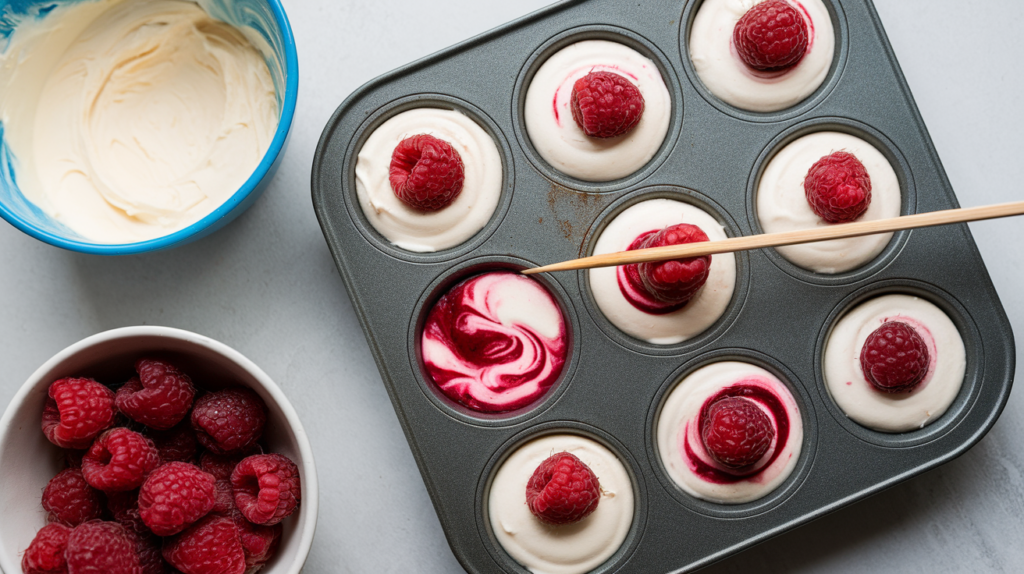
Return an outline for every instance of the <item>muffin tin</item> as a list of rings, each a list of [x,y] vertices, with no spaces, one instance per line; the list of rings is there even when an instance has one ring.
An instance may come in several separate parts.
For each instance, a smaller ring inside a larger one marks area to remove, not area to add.
[[[542,401],[527,409],[503,415],[479,415],[448,401],[428,382],[419,357],[419,334],[427,311],[440,294],[463,278],[491,269],[519,269],[587,255],[604,225],[621,210],[644,198],[667,197],[696,204],[713,214],[732,236],[760,233],[753,198],[761,169],[778,149],[803,134],[826,129],[848,132],[872,143],[889,159],[901,181],[904,215],[958,206],[870,0],[826,0],[838,38],[833,65],[823,85],[803,103],[777,113],[749,113],[720,102],[700,84],[687,55],[687,31],[702,0],[685,0],[627,5],[615,0],[574,0],[555,5],[376,79],[350,95],[328,122],[315,155],[312,176],[313,204],[448,540],[461,564],[470,572],[527,572],[501,549],[490,530],[486,502],[493,470],[521,443],[541,435],[567,431],[593,437],[618,454],[633,478],[636,507],[632,530],[618,552],[594,572],[666,572],[700,567],[955,458],[981,439],[1001,412],[1011,387],[1014,364],[1013,334],[966,225],[899,232],[873,262],[845,274],[819,275],[794,266],[772,250],[737,253],[737,287],[726,314],[702,335],[678,345],[655,346],[620,333],[596,308],[585,271],[539,276],[561,305],[570,329],[570,354],[562,378]],[[367,223],[355,197],[355,156],[372,130],[392,115],[415,106],[457,109],[473,117],[494,138],[503,160],[503,194],[492,220],[467,243],[439,253],[415,254],[392,246]],[[737,505],[714,504],[688,496],[667,477],[655,445],[654,429],[662,400],[680,378],[711,361],[744,360],[768,369],[788,384],[802,411],[805,439],[796,471],[776,490],[758,501]],[[523,130],[522,103],[534,70],[555,51],[577,40],[607,38],[639,50],[659,66],[673,100],[672,121],[663,147],[643,169],[621,180],[596,185],[567,177],[542,162]],[[900,434],[877,433],[851,422],[834,403],[822,381],[821,357],[831,326],[847,311],[865,299],[892,291],[920,296],[943,308],[960,330],[967,352],[966,378],[959,396],[944,415],[924,429]]]

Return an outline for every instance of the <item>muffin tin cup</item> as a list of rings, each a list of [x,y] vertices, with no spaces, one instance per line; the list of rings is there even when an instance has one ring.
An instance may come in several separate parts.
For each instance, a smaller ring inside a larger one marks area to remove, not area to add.
[[[832,64],[822,84],[808,97],[793,107],[773,112],[753,112],[736,107],[720,99],[704,86],[695,69],[689,55],[688,37],[698,11],[705,0],[688,0],[684,9],[679,47],[681,52],[683,68],[689,80],[704,100],[722,112],[740,120],[755,122],[774,122],[792,119],[808,112],[825,100],[839,82],[849,56],[850,48],[848,39],[851,33],[843,7],[844,2],[833,0],[821,0],[830,13],[836,41]]]
[[[851,434],[868,443],[889,448],[915,447],[934,441],[953,429],[971,409],[981,391],[980,383],[983,376],[984,352],[979,343],[981,339],[980,332],[963,305],[949,294],[932,285],[917,281],[894,279],[869,285],[853,293],[837,306],[821,330],[815,350],[815,375],[818,381],[824,381],[823,356],[831,333],[837,322],[859,305],[876,297],[892,294],[911,295],[930,302],[939,308],[951,319],[961,335],[965,346],[966,364],[964,381],[956,398],[943,414],[921,429],[899,433],[882,432],[865,427],[850,419],[837,404],[824,383],[818,386],[823,402],[834,419]]]
[[[601,25],[592,25],[573,28],[551,38],[534,52],[524,66],[515,86],[513,106],[513,127],[520,145],[526,152],[534,168],[554,182],[572,189],[592,193],[602,193],[620,190],[643,180],[659,167],[670,154],[678,141],[684,110],[684,105],[675,71],[664,54],[646,39],[627,29]],[[608,182],[594,182],[581,180],[563,173],[543,159],[536,150],[526,129],[525,116],[525,104],[527,91],[534,76],[545,61],[560,50],[574,43],[588,40],[604,40],[618,43],[629,47],[655,63],[668,90],[673,108],[667,133],[657,153],[646,164],[631,175]]]
[[[346,206],[353,220],[367,240],[389,255],[414,262],[431,262],[451,259],[471,252],[488,238],[500,224],[511,203],[515,171],[509,146],[497,125],[479,109],[467,102],[441,94],[417,94],[387,103],[370,115],[358,129],[347,154],[344,170],[347,179],[346,188],[353,192],[345,196]],[[493,138],[502,160],[502,175],[501,194],[494,212],[483,227],[462,244],[435,252],[414,252],[395,247],[375,229],[365,216],[355,193],[355,171],[357,156],[374,130],[389,119],[403,112],[419,108],[427,108],[457,111],[469,117]]]
[[[799,123],[782,132],[764,149],[752,171],[747,188],[748,203],[746,212],[752,232],[757,234],[764,233],[758,218],[757,201],[758,188],[765,169],[778,152],[801,137],[827,131],[844,133],[861,139],[872,145],[886,158],[896,174],[899,182],[901,197],[900,215],[917,214],[917,193],[911,168],[905,157],[891,140],[870,126],[847,118],[837,117],[818,117]],[[766,249],[762,252],[785,272],[803,281],[828,285],[848,284],[863,280],[876,274],[890,264],[906,243],[911,230],[896,231],[883,251],[866,264],[850,271],[833,274],[822,274],[800,267],[784,257],[774,248]]]
[[[579,338],[574,335],[579,321],[567,291],[552,277],[534,277],[554,299],[562,312],[566,330],[568,357],[556,381],[541,398],[524,407],[503,413],[480,413],[455,402],[442,393],[424,367],[421,348],[421,337],[426,318],[438,299],[462,281],[484,273],[499,271],[510,271],[517,272],[536,265],[529,262],[509,257],[489,257],[466,261],[447,271],[428,286],[415,309],[409,331],[409,358],[414,362],[413,370],[418,375],[416,379],[427,398],[439,409],[454,418],[473,425],[496,426],[516,424],[537,415],[559,399],[572,379],[580,349]]]
[[[955,208],[958,204],[869,0],[827,0],[839,40],[832,68],[822,87],[801,104],[774,114],[753,114],[732,109],[712,99],[693,73],[685,41],[698,0],[684,0],[628,6],[614,0],[575,0],[557,4],[376,79],[350,95],[328,122],[315,155],[312,176],[313,201],[321,226],[454,554],[469,573],[522,572],[489,535],[485,497],[493,469],[516,444],[541,433],[575,429],[614,448],[634,474],[642,510],[622,552],[595,571],[630,573],[685,571],[701,567],[939,465],[965,452],[989,430],[1007,401],[1016,355],[1010,327],[966,224],[899,232],[871,263],[843,275],[820,275],[796,268],[768,249],[737,254],[737,289],[724,316],[707,331],[680,345],[654,346],[620,333],[597,309],[584,272],[542,277],[562,306],[571,329],[572,351],[564,377],[548,395],[522,412],[492,418],[452,407],[427,386],[417,347],[425,311],[447,285],[481,270],[551,263],[587,255],[604,224],[626,206],[645,197],[671,197],[707,208],[734,237],[759,231],[752,198],[762,166],[786,142],[807,132],[831,128],[856,134],[874,144],[893,164],[902,188],[904,214]],[[492,134],[504,156],[506,184],[501,206],[486,228],[465,244],[432,255],[402,252],[368,229],[355,202],[353,159],[375,119],[416,103],[470,110]],[[676,487],[662,467],[653,437],[658,411],[667,390],[692,367],[735,357],[767,368],[787,382],[801,408],[805,429],[802,456],[790,479],[761,499],[737,506],[699,502]],[[524,130],[520,107],[530,76],[542,60],[567,41],[617,37],[658,62],[675,104],[666,142],[647,166],[620,180],[595,185],[565,177],[540,161]],[[967,349],[967,379],[952,408],[924,430],[892,435],[870,431],[845,418],[823,386],[820,355],[833,323],[858,301],[885,292],[915,293],[941,306],[959,328]]]
[[[723,314],[705,331],[688,340],[673,345],[659,345],[638,339],[624,332],[612,323],[599,308],[592,291],[588,270],[577,271],[577,276],[585,307],[594,322],[602,328],[609,340],[638,353],[654,355],[681,355],[702,348],[725,332],[738,315],[744,303],[749,285],[749,262],[747,253],[738,251],[735,255],[736,261],[736,280],[731,301]],[[596,218],[593,227],[583,244],[587,246],[585,254],[592,255],[597,241],[608,224],[629,207],[645,201],[656,199],[667,199],[693,205],[708,213],[722,225],[727,235],[733,237],[739,235],[739,227],[726,211],[710,198],[694,191],[673,186],[656,186],[632,191],[624,195]]]
[[[806,383],[802,382],[780,362],[762,354],[746,349],[719,349],[697,357],[685,364],[670,376],[658,394],[647,420],[649,458],[657,464],[657,475],[666,491],[687,509],[713,518],[735,519],[751,517],[767,512],[786,501],[801,485],[812,466],[819,432],[816,415]],[[656,431],[664,403],[669,394],[680,384],[685,377],[703,367],[725,361],[736,361],[760,367],[777,377],[789,389],[799,408],[802,421],[804,438],[798,462],[790,475],[779,487],[752,502],[737,504],[722,504],[700,499],[684,491],[670,476],[664,465],[656,439]]]
[[[532,440],[556,434],[573,434],[594,440],[614,453],[626,469],[632,482],[634,502],[634,511],[629,532],[619,548],[606,562],[591,572],[603,573],[616,571],[636,549],[643,531],[648,511],[648,498],[644,482],[637,479],[640,475],[640,467],[624,446],[606,433],[592,426],[574,421],[551,421],[528,429],[511,438],[496,453],[483,470],[476,498],[478,506],[477,524],[481,537],[491,556],[505,571],[520,574],[530,574],[530,570],[515,562],[502,548],[493,534],[487,502],[494,475],[509,456],[522,446]]]

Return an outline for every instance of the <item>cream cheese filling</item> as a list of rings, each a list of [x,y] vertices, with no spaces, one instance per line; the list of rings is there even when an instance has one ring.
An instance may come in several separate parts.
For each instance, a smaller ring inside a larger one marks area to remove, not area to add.
[[[250,176],[271,144],[279,120],[275,88],[266,61],[238,29],[214,19],[194,3],[177,0],[152,1],[100,0],[58,6],[43,18],[27,20],[17,27],[0,61],[0,114],[6,143],[16,159],[16,174],[21,192],[47,214],[85,238],[102,243],[128,243],[161,237],[191,225],[227,201]]]

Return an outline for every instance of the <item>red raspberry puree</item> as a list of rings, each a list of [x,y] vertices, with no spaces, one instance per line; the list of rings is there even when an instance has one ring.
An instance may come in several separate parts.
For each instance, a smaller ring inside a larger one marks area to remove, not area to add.
[[[429,313],[422,334],[422,358],[430,378],[447,397],[471,409],[486,413],[508,412],[527,406],[539,399],[553,384],[561,373],[567,358],[567,331],[561,310],[549,292],[536,280],[511,272],[492,272],[473,277],[456,285],[438,300]]]

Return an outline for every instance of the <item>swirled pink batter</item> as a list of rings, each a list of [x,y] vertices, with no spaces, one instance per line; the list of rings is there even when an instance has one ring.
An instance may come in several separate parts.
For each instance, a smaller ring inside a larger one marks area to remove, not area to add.
[[[563,369],[568,354],[567,331],[563,314],[551,294],[536,280],[511,272],[492,272],[472,277],[458,284],[441,297],[428,314],[421,338],[423,363],[431,379],[448,398],[476,411],[487,413],[507,412],[533,404],[556,382]]]

